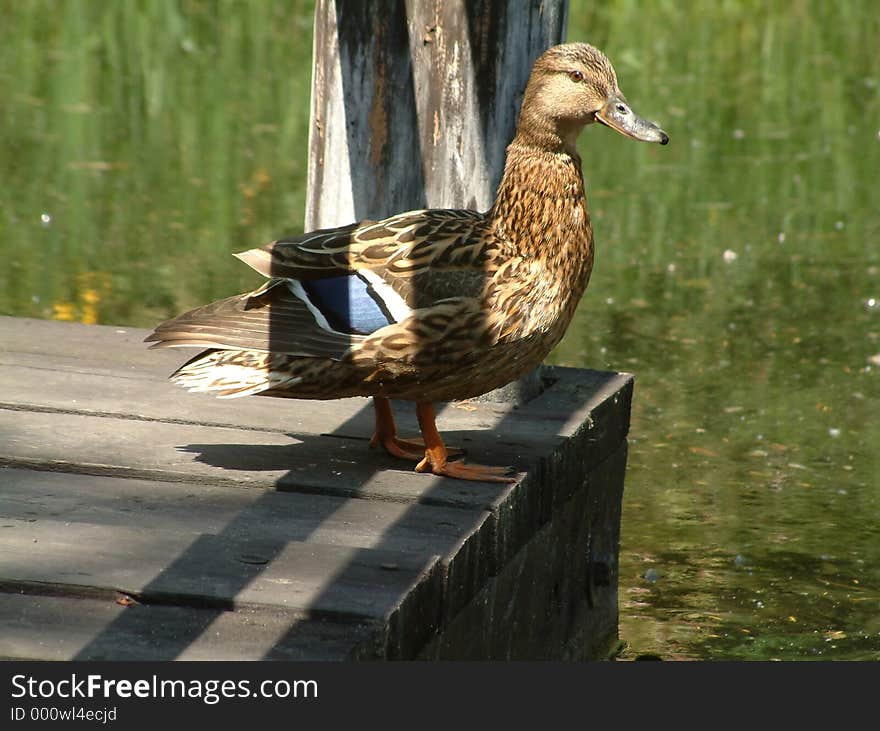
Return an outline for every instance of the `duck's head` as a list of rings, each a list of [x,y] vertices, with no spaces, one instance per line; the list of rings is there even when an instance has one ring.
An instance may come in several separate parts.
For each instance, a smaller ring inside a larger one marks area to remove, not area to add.
[[[551,47],[535,61],[524,96],[518,133],[527,138],[531,137],[539,144],[552,144],[550,140],[554,137],[573,150],[576,138],[585,125],[595,122],[601,123],[633,139],[666,145],[669,136],[658,126],[635,113],[619,89],[615,71],[606,56],[593,46],[583,43],[571,43]]]

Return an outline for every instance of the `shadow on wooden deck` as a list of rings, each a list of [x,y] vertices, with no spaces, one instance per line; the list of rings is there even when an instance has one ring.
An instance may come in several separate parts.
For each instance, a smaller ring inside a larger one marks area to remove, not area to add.
[[[616,561],[632,380],[628,375],[550,368],[547,390],[525,404],[480,403],[444,409],[440,417],[441,431],[475,461],[515,465],[522,472],[513,486],[470,483],[416,474],[406,465],[367,448],[373,415],[368,401],[310,402],[269,399],[223,402],[182,392],[164,379],[181,354],[144,351],[141,331],[0,318],[0,435],[1,443],[0,615],[4,626],[0,655],[19,658],[92,659],[254,658],[260,659],[597,657],[617,638]],[[412,410],[402,406],[401,432],[416,432]]]

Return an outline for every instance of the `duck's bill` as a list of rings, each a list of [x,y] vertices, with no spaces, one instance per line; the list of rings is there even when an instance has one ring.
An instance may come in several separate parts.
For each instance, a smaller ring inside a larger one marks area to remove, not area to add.
[[[636,114],[622,97],[614,96],[609,99],[605,105],[595,116],[598,121],[628,137],[642,141],[658,143],[665,146],[669,140],[668,135],[655,124]]]

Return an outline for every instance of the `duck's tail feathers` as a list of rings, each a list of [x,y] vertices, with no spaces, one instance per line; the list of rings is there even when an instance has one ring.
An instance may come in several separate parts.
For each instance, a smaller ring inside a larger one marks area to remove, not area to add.
[[[191,392],[210,393],[220,398],[235,398],[262,393],[275,388],[292,388],[300,382],[303,378],[281,374],[270,369],[269,354],[250,351],[218,350],[208,350],[193,358],[171,375],[171,380]]]
[[[273,280],[255,292],[226,298],[192,310],[160,324],[145,340],[155,348],[180,347],[195,347],[237,350],[268,351],[306,357],[340,359],[362,336],[338,332],[317,321],[307,302],[294,290],[301,285],[283,280]]]

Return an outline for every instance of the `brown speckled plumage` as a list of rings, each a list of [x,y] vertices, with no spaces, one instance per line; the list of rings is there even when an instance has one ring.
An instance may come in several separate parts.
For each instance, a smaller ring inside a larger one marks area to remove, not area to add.
[[[378,402],[391,397],[418,401],[426,448],[419,469],[467,479],[506,480],[498,469],[448,462],[434,443],[430,402],[463,399],[484,393],[520,377],[540,363],[564,335],[589,280],[593,262],[593,237],[575,140],[583,126],[597,120],[633,137],[665,143],[665,133],[631,113],[619,91],[614,71],[604,55],[587,44],[570,44],[549,49],[535,64],[525,95],[516,136],[509,146],[504,174],[493,206],[486,213],[452,210],[421,210],[278,241],[238,256],[269,279],[259,290],[201,307],[160,325],[150,337],[157,347],[200,346],[209,348],[171,376],[184,387],[228,397],[251,394],[300,398],[329,399],[360,395],[377,397],[377,440],[397,456],[413,457],[412,443],[396,439],[389,410]],[[331,324],[306,290],[316,281],[357,275],[386,312],[388,324],[366,332]]]

